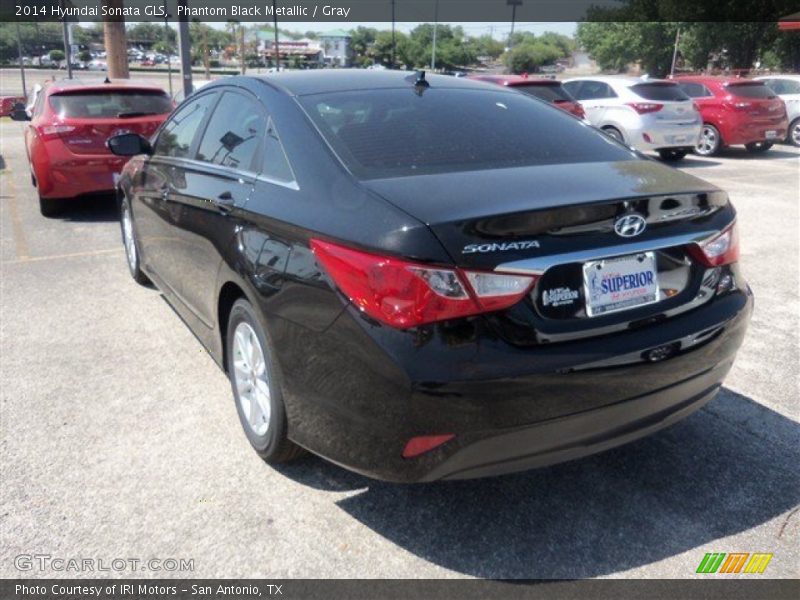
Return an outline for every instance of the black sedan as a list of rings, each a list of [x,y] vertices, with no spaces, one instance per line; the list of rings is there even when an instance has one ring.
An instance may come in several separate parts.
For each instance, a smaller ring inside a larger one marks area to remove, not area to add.
[[[350,469],[381,479],[410,482],[500,474],[576,458],[645,436],[692,413],[716,395],[742,341],[752,308],[752,295],[739,269],[735,212],[724,192],[701,180],[650,160],[558,109],[529,96],[480,82],[418,73],[331,70],[229,78],[208,85],[181,104],[151,141],[130,133],[108,140],[114,153],[133,156],[118,181],[122,230],[130,271],[137,282],[153,281],[228,375],[242,425],[254,449],[269,462],[289,461],[306,449]]]

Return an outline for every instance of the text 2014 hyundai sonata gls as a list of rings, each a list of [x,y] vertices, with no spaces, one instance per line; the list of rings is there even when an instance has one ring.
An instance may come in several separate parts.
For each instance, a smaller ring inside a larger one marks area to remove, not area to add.
[[[240,420],[254,449],[269,462],[287,461],[305,448],[350,469],[390,481],[421,481],[498,474],[573,459],[633,440],[679,420],[709,401],[720,387],[744,335],[753,301],[739,268],[735,212],[724,192],[705,182],[645,158],[563,112],[531,97],[479,82],[399,72],[325,71],[229,78],[205,87],[178,107],[151,142],[130,133],[108,140],[115,153],[139,155],[128,163],[119,182],[122,230],[130,271],[139,282],[151,278],[230,377]]]

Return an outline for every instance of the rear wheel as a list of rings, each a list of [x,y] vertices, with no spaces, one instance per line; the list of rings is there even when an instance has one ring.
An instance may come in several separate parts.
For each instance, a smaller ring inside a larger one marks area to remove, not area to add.
[[[754,154],[761,153],[765,152],[771,148],[773,144],[772,142],[753,142],[745,145],[747,152]]]
[[[228,321],[226,340],[227,367],[240,421],[251,445],[264,460],[270,463],[285,463],[301,455],[305,452],[287,438],[288,425],[273,348],[250,303],[241,298],[233,304]]]
[[[144,285],[148,284],[150,281],[141,269],[140,258],[133,219],[127,198],[123,197],[120,206],[120,222],[123,242],[129,271],[134,280],[138,283]]]
[[[701,133],[699,141],[695,148],[695,153],[702,156],[711,156],[717,154],[721,148],[722,142],[720,134],[717,128],[710,124],[704,124]]]
[[[686,156],[688,152],[687,150],[678,148],[674,148],[670,149],[663,149],[658,151],[659,154],[662,160],[668,162],[673,162],[682,160]]]
[[[52,199],[45,198],[39,197],[39,202],[40,212],[43,216],[48,217],[52,217],[57,215],[61,211],[62,205],[61,201]]]
[[[608,135],[619,141],[624,143],[624,138],[621,132],[616,128],[612,126],[606,126],[601,129]]]
[[[788,133],[787,140],[792,145],[800,147],[800,118],[797,118],[790,124]]]

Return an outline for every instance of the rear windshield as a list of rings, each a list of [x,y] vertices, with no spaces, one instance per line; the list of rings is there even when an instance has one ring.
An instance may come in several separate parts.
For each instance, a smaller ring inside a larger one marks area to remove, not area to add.
[[[634,85],[630,89],[636,94],[644,99],[656,101],[683,101],[691,99],[677,84],[665,83],[643,83]]]
[[[169,97],[164,92],[140,90],[127,90],[103,91],[99,90],[75,93],[55,94],[50,97],[50,103],[54,111],[62,118],[133,118],[139,116],[162,114],[171,112],[172,104]]]
[[[534,85],[530,84],[528,85],[508,86],[514,89],[548,102],[554,103],[559,102],[575,102],[575,100],[560,84]]]
[[[627,160],[633,156],[629,150],[561,111],[556,111],[526,95],[500,90],[428,89],[419,96],[411,88],[316,94],[300,97],[301,104],[341,159],[355,176],[364,179],[548,164]]]
[[[730,93],[738,97],[757,98],[770,98],[775,97],[774,91],[764,84],[752,82],[751,83],[731,84],[727,86]]]

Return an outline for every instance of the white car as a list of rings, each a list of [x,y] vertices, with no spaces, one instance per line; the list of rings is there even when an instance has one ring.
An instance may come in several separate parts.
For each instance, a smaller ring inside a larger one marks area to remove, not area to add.
[[[674,161],[683,159],[697,144],[702,128],[702,119],[698,109],[677,84],[671,81],[621,76],[575,77],[564,81],[562,86],[583,105],[588,122],[637,150],[658,152],[663,160]]]
[[[762,81],[777,95],[783,100],[786,107],[789,122],[789,126],[786,141],[795,146],[800,146],[800,75],[770,75],[753,78]]]

